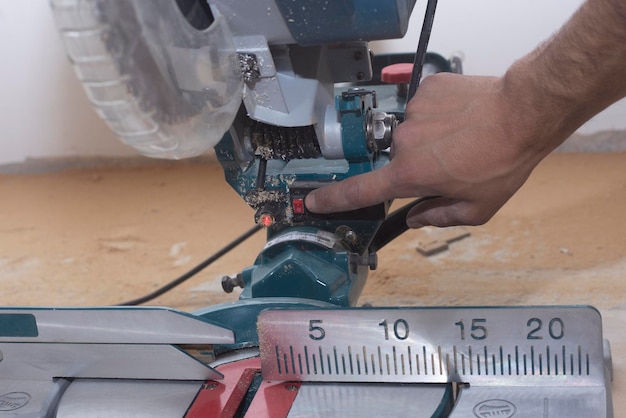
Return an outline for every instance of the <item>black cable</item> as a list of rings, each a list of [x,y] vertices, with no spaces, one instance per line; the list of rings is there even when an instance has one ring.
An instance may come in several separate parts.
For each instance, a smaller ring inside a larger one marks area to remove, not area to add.
[[[434,19],[435,12],[437,4],[437,0],[428,0],[425,14],[414,62],[410,83],[408,89],[406,102],[408,103],[415,93],[421,81],[423,67]]]
[[[370,253],[376,252],[393,240],[409,229],[406,222],[406,218],[410,210],[417,205],[423,202],[437,198],[438,196],[427,196],[425,197],[419,198],[409,203],[388,215],[379,228],[368,248]]]
[[[134,306],[142,304],[154,299],[186,281],[198,273],[218,259],[233,249],[261,229],[261,226],[255,225],[224,247],[202,262],[176,279],[149,294],[142,297],[118,304],[115,306]]]

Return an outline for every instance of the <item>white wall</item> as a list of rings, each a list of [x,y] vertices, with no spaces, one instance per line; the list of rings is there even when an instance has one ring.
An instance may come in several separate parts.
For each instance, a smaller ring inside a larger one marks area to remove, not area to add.
[[[27,158],[36,158],[81,155],[106,156],[111,155],[132,155],[134,151],[123,145],[114,137],[92,109],[69,64],[55,27],[47,0],[28,0],[14,1],[0,0],[0,164],[19,162]]]
[[[134,150],[121,144],[92,110],[67,61],[46,0],[30,0],[12,1],[2,0],[0,4],[0,164],[22,161],[27,158],[34,158],[85,155],[109,156],[134,155]],[[514,60],[527,52],[557,29],[583,0],[562,0],[550,2],[543,0],[440,0],[429,50],[448,56],[460,50],[465,56],[465,72],[469,74],[502,74]],[[626,102],[621,102],[590,122],[582,129],[586,133],[611,129],[626,129]],[[420,0],[413,17],[411,30],[405,39],[389,43],[384,48],[390,51],[413,51],[417,42],[426,0]],[[381,50],[381,44],[374,44],[373,49]]]
[[[475,75],[502,75],[514,61],[529,52],[559,29],[584,1],[582,0],[560,0],[556,1],[534,0],[439,0],[429,46],[430,51],[437,52],[447,57],[459,52],[464,56],[464,73]],[[424,15],[426,0],[418,0],[418,5],[412,15],[409,31],[404,39],[372,43],[372,50],[383,52],[415,52]],[[588,134],[606,130],[626,130],[626,100],[622,100],[605,110],[579,129],[579,133]]]

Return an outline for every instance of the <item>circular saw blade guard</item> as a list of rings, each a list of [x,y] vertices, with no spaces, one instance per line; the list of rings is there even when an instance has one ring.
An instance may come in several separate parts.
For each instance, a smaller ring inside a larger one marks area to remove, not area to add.
[[[213,147],[230,127],[242,100],[243,81],[231,33],[223,16],[211,8],[208,18],[213,22],[204,29],[198,29],[189,22],[175,1],[155,0],[149,2],[137,0],[52,0],[51,5],[69,57],[95,109],[119,138],[143,154],[150,157],[176,159],[195,156]]]

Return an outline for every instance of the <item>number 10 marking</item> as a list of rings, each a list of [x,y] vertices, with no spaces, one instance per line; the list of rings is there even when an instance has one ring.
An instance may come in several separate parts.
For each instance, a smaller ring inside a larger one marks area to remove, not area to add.
[[[397,319],[393,324],[393,329],[394,337],[399,340],[406,340],[409,335],[409,326],[407,321],[403,319]],[[383,327],[384,331],[385,340],[389,340],[389,328],[387,320],[384,320],[377,325]]]

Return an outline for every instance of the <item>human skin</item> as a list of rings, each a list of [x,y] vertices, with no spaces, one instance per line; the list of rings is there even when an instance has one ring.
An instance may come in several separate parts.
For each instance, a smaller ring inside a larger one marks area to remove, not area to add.
[[[353,177],[310,193],[305,200],[307,209],[318,214],[353,210],[396,198],[439,196],[415,206],[407,215],[407,225],[412,228],[426,226],[480,225],[488,221],[524,183],[538,163],[591,117],[626,95],[626,0],[588,0],[557,33],[532,52],[514,63],[502,77],[480,77],[441,73],[427,77],[406,107],[405,121],[394,130],[390,164],[376,171]]]

